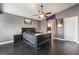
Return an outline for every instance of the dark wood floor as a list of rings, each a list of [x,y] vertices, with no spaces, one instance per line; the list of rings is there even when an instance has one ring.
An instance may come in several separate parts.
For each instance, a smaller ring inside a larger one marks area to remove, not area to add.
[[[20,44],[16,46],[15,47],[13,43],[6,44],[4,45],[0,45],[0,55],[78,55],[79,53],[79,44],[78,44],[71,42],[65,42],[57,40],[55,40],[51,42],[51,45],[48,44],[43,46],[44,47],[40,48],[42,49],[37,52],[34,52],[33,49],[25,44],[21,43],[18,43]]]

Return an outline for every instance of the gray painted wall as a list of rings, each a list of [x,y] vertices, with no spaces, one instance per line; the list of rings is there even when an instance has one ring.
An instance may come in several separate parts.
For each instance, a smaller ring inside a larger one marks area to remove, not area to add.
[[[21,33],[21,28],[24,27],[35,27],[38,32],[39,26],[39,22],[35,20],[31,22],[33,23],[30,25],[24,24],[24,18],[19,16],[16,16],[11,14],[3,13],[4,14],[0,14],[0,43],[3,42],[13,40],[13,35],[19,33]]]
[[[71,17],[75,16],[79,16],[79,4],[78,4],[74,6],[72,6],[72,7],[65,10],[56,14],[56,18],[58,19]],[[59,35],[62,35],[63,38],[63,36],[62,32],[63,34],[62,30]]]
[[[43,19],[41,22],[41,32],[46,33],[47,32],[47,28],[46,19]]]
[[[75,16],[79,16],[79,4],[78,4],[74,6],[72,6],[72,7],[65,10],[61,12],[56,14],[57,19],[66,18]]]

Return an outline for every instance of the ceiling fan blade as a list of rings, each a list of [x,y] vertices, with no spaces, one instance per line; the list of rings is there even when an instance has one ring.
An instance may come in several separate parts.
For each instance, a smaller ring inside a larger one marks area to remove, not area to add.
[[[47,17],[47,15],[44,15],[44,17]]]
[[[44,13],[47,14],[52,14],[52,12],[46,12],[48,13]]]

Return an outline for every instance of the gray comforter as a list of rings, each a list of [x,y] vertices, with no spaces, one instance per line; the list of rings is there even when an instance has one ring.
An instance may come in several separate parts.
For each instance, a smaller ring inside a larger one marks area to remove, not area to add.
[[[24,32],[23,34],[23,38],[33,44],[35,44],[36,38],[35,34],[27,32]]]
[[[29,41],[29,45],[31,42],[32,45],[36,45],[39,44],[37,45],[41,44],[51,41],[48,39],[52,39],[50,38],[51,34],[47,33],[39,33],[35,34],[31,32],[24,32],[23,35],[24,41],[25,39],[28,43]]]

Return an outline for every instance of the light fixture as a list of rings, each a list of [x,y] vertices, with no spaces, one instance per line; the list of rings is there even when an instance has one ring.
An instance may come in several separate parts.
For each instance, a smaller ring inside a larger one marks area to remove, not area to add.
[[[59,24],[56,26],[61,27],[62,27],[62,24]]]
[[[43,17],[45,16],[42,14],[38,16]]]
[[[62,19],[61,19],[59,20],[58,21],[57,27],[58,25],[58,27],[62,27],[63,26]]]
[[[41,4],[39,11],[38,9],[38,14],[32,16],[38,16],[38,18],[42,18],[45,17],[45,18],[50,14],[52,14],[52,12],[45,12],[43,8],[45,7],[42,5]]]

